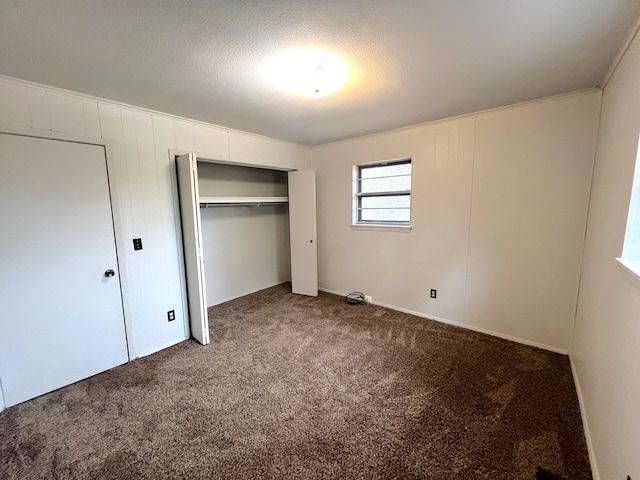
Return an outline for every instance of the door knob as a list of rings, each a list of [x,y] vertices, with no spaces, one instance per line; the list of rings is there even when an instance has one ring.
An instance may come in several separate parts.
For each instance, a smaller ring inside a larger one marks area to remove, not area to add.
[[[104,275],[107,277],[112,277],[116,274],[115,273],[113,269],[109,269],[105,271]]]

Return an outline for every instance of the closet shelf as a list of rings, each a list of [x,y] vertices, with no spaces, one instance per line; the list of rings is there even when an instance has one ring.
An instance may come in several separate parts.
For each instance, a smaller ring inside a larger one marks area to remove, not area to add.
[[[283,197],[199,197],[199,204],[206,207],[213,206],[257,206],[264,205],[283,204],[288,203],[288,197]]]

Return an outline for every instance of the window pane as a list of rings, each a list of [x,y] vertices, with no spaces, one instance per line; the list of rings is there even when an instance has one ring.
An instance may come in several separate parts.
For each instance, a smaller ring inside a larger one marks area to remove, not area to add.
[[[622,257],[625,259],[640,260],[640,146],[637,155],[632,188],[630,204],[628,213],[627,226],[625,234]]]
[[[410,195],[403,195],[401,196],[395,196],[373,197],[361,197],[361,208],[374,208],[378,207],[385,208],[399,208],[397,207],[410,208]]]
[[[395,209],[391,210],[385,209],[361,210],[361,221],[395,222],[401,222],[408,223],[410,219],[410,212],[408,208],[406,209]]]
[[[377,179],[365,180],[361,180],[360,192],[366,193],[371,192],[398,191],[406,191],[411,189],[411,179],[409,175],[405,177],[397,177]]]
[[[371,196],[359,196],[357,204],[357,220],[362,223],[399,224],[408,225],[410,220],[410,196],[412,167],[410,159],[409,160],[391,161],[359,166],[357,171],[359,178],[354,186],[358,194],[371,194]],[[407,194],[387,196],[383,194],[391,192],[407,192]]]
[[[406,163],[404,164],[393,164],[384,166],[380,166],[368,167],[364,166],[360,167],[361,178],[367,178],[385,176],[407,174],[411,174],[411,163]]]

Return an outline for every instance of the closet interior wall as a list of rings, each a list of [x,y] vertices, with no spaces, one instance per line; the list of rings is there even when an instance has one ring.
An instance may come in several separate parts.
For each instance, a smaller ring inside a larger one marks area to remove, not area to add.
[[[200,207],[202,231],[207,306],[212,306],[275,285],[291,280],[288,204],[270,204],[233,206],[209,205]],[[198,161],[198,183],[200,197],[287,197],[287,172],[267,169]]]

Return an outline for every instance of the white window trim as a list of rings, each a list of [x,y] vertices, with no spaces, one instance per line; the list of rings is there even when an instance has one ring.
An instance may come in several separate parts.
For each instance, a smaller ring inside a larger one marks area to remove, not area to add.
[[[412,201],[413,177],[413,157],[409,155],[390,159],[378,160],[369,162],[354,164],[352,168],[352,183],[353,187],[352,198],[352,222],[351,226],[353,230],[386,231],[402,232],[406,233],[410,232],[412,228],[411,223],[413,203]],[[365,222],[358,220],[359,186],[358,182],[359,174],[359,167],[373,166],[379,164],[401,162],[408,161],[412,164],[411,183],[411,187],[409,191],[410,202],[409,211],[409,217],[410,219],[408,223],[390,223],[382,222],[378,223],[369,221]]]
[[[352,224],[351,228],[355,230],[370,231],[384,231],[402,233],[409,233],[412,229],[412,225],[398,225],[380,224],[369,223],[365,224]]]
[[[640,260],[632,260],[621,258],[616,257],[617,262],[632,278],[639,282],[640,282]]]

